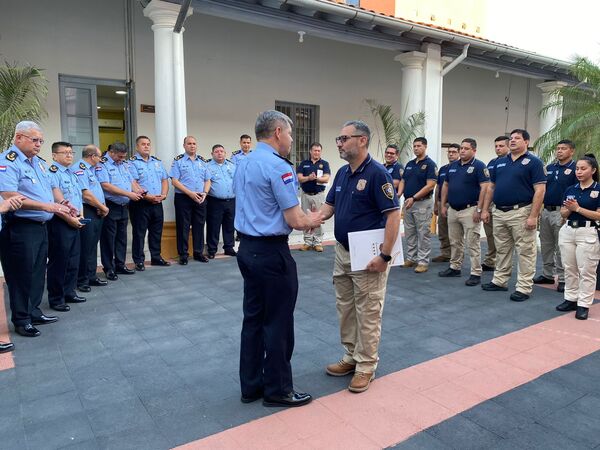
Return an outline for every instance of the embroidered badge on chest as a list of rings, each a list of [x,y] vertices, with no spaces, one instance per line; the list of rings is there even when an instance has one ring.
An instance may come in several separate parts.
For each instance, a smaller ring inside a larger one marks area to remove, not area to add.
[[[427,164],[424,164],[421,166],[421,170],[426,170],[427,168]]]
[[[522,162],[522,165],[527,165],[530,161],[530,159],[529,158],[525,158]]]
[[[394,196],[394,192],[393,185],[390,183],[386,183],[381,187],[383,192],[388,199],[392,200]]]
[[[590,194],[590,198],[598,198],[599,193],[600,191],[591,191]]]
[[[474,172],[474,167],[472,166],[467,169],[467,173],[470,174]]]
[[[363,191],[365,189],[367,182],[367,180],[363,179],[359,179],[357,183],[356,189],[359,191]]]
[[[565,175],[568,175],[572,173],[572,169],[565,169],[564,172]]]

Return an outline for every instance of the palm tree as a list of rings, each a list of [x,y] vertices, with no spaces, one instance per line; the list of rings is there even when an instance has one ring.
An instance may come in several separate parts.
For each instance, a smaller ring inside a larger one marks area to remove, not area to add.
[[[10,146],[13,136],[15,126],[19,121],[26,120],[38,121],[47,115],[44,106],[47,93],[47,80],[40,69],[30,65],[19,66],[15,63],[11,64],[6,62],[0,68],[0,152]]]
[[[576,157],[591,152],[600,155],[600,67],[586,58],[578,58],[571,67],[572,74],[579,80],[578,84],[558,88],[553,93],[555,100],[546,105],[540,112],[541,115],[547,114],[556,108],[562,109],[562,116],[549,131],[542,135],[534,144],[541,158],[545,161],[553,160],[556,143],[563,139],[569,139],[576,143],[577,149]]]
[[[383,105],[372,99],[367,99],[366,102],[370,109],[371,113],[375,119],[375,132],[378,137],[378,143],[377,147],[380,158],[383,158],[383,153],[386,145],[393,144],[397,145],[400,151],[399,159],[404,162],[410,158],[410,153],[412,141],[418,136],[425,122],[425,114],[422,112],[415,113],[409,116],[404,120],[399,119],[392,110],[391,106],[387,105]]]

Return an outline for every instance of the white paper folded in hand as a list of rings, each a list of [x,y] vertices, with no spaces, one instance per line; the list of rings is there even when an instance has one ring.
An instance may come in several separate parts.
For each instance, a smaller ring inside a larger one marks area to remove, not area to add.
[[[370,230],[348,233],[350,258],[351,258],[351,271],[365,270],[370,261],[381,252],[381,246],[384,240],[384,235],[385,231],[382,227],[381,229]],[[396,266],[402,265],[404,262],[402,245],[400,231],[391,253],[392,258],[391,265]]]

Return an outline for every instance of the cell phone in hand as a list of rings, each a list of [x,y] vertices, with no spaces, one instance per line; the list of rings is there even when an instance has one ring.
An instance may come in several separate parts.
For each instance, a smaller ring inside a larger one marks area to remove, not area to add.
[[[80,218],[79,220],[80,224],[85,225],[89,224],[91,221],[91,219],[87,218]]]

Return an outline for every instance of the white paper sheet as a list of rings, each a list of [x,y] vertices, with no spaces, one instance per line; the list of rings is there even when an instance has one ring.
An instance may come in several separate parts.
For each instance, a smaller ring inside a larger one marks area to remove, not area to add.
[[[384,240],[384,228],[380,229],[348,233],[350,257],[351,259],[351,271],[365,270],[369,261],[381,252],[380,247]],[[401,236],[399,231],[397,239],[392,251],[392,260],[390,264],[393,266],[398,266],[404,264]]]

